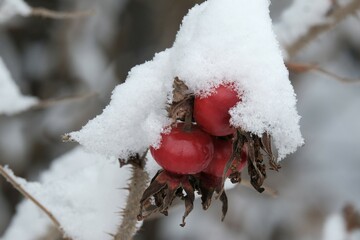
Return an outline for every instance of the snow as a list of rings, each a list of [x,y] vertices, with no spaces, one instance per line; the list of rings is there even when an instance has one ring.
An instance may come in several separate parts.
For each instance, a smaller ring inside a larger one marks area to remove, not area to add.
[[[337,214],[335,214],[331,216],[325,221],[325,223],[323,231],[323,240],[345,240],[347,235],[346,230],[345,222],[342,216]]]
[[[280,18],[278,23],[274,25],[274,30],[279,40],[283,45],[288,46],[290,45],[306,34],[311,27],[327,23],[331,20],[326,17],[327,12],[331,9],[332,5],[332,1],[328,0],[295,0],[292,5],[285,10],[282,14]]]
[[[23,96],[15,84],[12,78],[1,57],[0,58],[0,114],[10,115],[15,114],[22,111],[27,109],[35,105],[39,101],[33,97]]]
[[[72,133],[71,137],[77,140],[88,149],[95,151],[108,156],[115,156],[126,159],[131,154],[144,152],[150,144],[160,141],[160,133],[169,122],[165,108],[168,98],[167,93],[170,92],[172,81],[161,81],[167,79],[171,79],[171,75],[168,72],[168,50],[155,56],[153,60],[141,65],[135,67],[130,71],[128,79],[125,83],[116,87],[113,92],[111,102],[105,109],[102,114],[98,116],[83,127],[81,131]]]
[[[327,218],[324,224],[322,240],[359,240],[360,238],[360,230],[356,229],[351,231],[347,231],[346,226],[345,220],[342,215],[338,214],[333,214]]]
[[[288,78],[288,73],[283,61],[279,47],[272,29],[271,20],[269,16],[268,1],[224,0],[210,0],[200,5],[196,5],[185,17],[172,48],[166,50],[156,55],[153,60],[137,66],[131,70],[125,83],[116,87],[113,92],[110,104],[104,109],[103,113],[92,120],[79,131],[70,133],[71,138],[77,141],[88,149],[104,155],[125,158],[135,153],[141,153],[150,145],[158,145],[160,141],[160,134],[170,123],[166,111],[166,106],[171,100],[172,85],[173,79],[177,76],[186,83],[191,91],[198,95],[206,96],[214,87],[224,82],[233,82],[242,100],[230,111],[232,124],[258,135],[267,132],[273,137],[275,146],[278,151],[278,161],[294,151],[304,143],[299,128],[299,117],[296,110],[296,96]]]
[[[79,240],[84,239],[90,240],[105,239],[112,239],[108,233],[115,233],[117,227],[121,220],[119,212],[125,205],[127,191],[122,188],[126,187],[131,173],[127,168],[120,169],[117,161],[105,158],[99,155],[86,152],[80,147],[78,147],[55,160],[50,169],[43,174],[38,182],[26,182],[24,179],[16,178],[19,183],[53,213],[60,223],[66,233],[73,239]],[[46,234],[46,231],[52,224],[44,214],[32,203],[25,199],[17,208],[17,212],[5,234],[1,240],[24,239],[38,239]],[[7,169],[10,174],[12,174],[11,170]]]
[[[30,15],[31,11],[31,7],[26,3],[22,0],[4,0],[0,1],[0,24],[4,23],[13,17],[17,15],[26,16]]]

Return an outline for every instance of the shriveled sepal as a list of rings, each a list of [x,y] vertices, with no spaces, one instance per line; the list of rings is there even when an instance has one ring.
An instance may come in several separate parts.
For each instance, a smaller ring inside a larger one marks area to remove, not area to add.
[[[227,197],[224,190],[224,186],[222,182],[222,178],[220,177],[212,176],[208,174],[204,173],[202,173],[199,177],[199,184],[198,188],[201,195],[202,205],[204,210],[207,210],[211,204],[214,193],[218,193],[217,194],[219,198],[222,203],[222,214],[221,221],[223,221],[226,215],[228,208],[228,204]]]
[[[194,188],[190,182],[190,175],[179,175],[170,173],[164,170],[160,170],[155,176],[152,180],[148,188],[144,192],[142,197],[140,201],[140,211],[138,216],[138,220],[142,220],[144,219],[153,213],[159,212],[167,216],[168,214],[168,210],[172,203],[175,198],[178,197],[185,201],[185,212],[183,217],[180,226],[185,226],[185,220],[193,208],[193,204],[195,197],[194,192]],[[185,191],[186,195],[183,195],[182,191]]]

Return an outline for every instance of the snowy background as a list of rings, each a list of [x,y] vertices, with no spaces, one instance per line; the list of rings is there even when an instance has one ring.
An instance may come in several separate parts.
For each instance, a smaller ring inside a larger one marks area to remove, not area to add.
[[[133,0],[59,0],[55,1],[35,0],[23,2],[19,0],[0,0],[0,164],[9,166],[16,175],[30,182],[18,181],[53,211],[67,233],[75,239],[112,239],[108,233],[114,233],[120,222],[119,212],[124,206],[129,169],[119,169],[116,160],[85,151],[75,143],[61,143],[61,134],[78,130],[97,115],[109,104],[111,93],[115,86],[124,81],[131,67],[152,59],[154,54],[172,46],[183,17],[192,6],[203,1],[187,0],[155,0],[151,1]],[[254,189],[238,186],[229,192],[229,212],[224,223],[220,223],[220,204],[215,204],[206,212],[201,210],[199,200],[195,204],[195,209],[188,218],[186,228],[178,227],[184,210],[180,205],[171,209],[168,216],[146,221],[134,239],[242,239],[246,240],[279,239],[314,239],[335,240],[360,239],[359,228],[348,233],[342,213],[345,204],[351,204],[360,211],[360,151],[360,42],[360,21],[357,16],[351,16],[301,50],[296,56],[288,57],[293,62],[315,64],[337,75],[359,81],[354,83],[342,82],[316,71],[298,74],[290,73],[290,78],[297,96],[297,109],[301,117],[300,124],[305,143],[296,153],[288,156],[281,163],[283,167],[279,173],[270,172],[266,185],[278,191],[277,198],[257,193]],[[4,179],[0,177],[0,239],[59,239],[59,234],[47,217],[11,187]],[[332,22],[325,16],[334,10],[331,0],[298,0],[293,4],[288,0],[273,0],[270,8],[274,31],[284,49],[299,38],[310,26]],[[30,16],[30,6],[65,11],[95,9],[95,15],[69,20],[54,20]],[[161,126],[148,124],[146,128],[156,132]],[[254,31],[261,32],[260,25],[253,24]],[[153,114],[149,113],[149,120],[160,120]],[[340,6],[355,1],[341,0]],[[148,141],[154,141],[157,136],[150,136]],[[185,71],[183,76],[194,74]]]

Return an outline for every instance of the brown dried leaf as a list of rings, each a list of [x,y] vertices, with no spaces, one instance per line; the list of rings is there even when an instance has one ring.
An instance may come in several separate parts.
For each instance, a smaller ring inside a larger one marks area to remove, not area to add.
[[[268,133],[264,133],[262,136],[261,141],[261,147],[265,152],[268,156],[268,158],[271,171],[272,170],[278,171],[281,167],[276,161],[273,152],[272,154],[271,137]]]
[[[174,80],[173,85],[173,102],[168,106],[167,110],[169,114],[169,116],[173,119],[174,123],[177,119],[184,121],[187,115],[188,116],[189,116],[191,122],[192,115],[193,103],[193,95],[191,94],[190,93],[188,88],[183,81],[176,77]]]
[[[263,163],[262,155],[260,151],[260,139],[256,136],[253,135],[250,140],[248,144],[248,151],[249,155],[248,162],[248,172],[250,177],[250,181],[253,186],[257,191],[261,193],[265,190],[263,187],[261,187],[265,179],[266,175],[265,165]]]
[[[221,195],[220,194],[220,199],[222,203],[222,216],[221,221],[224,221],[224,219],[228,210],[228,199],[224,191],[223,191]]]
[[[222,183],[223,185],[227,177],[225,176],[232,165],[234,160],[239,159],[241,159],[241,155],[242,149],[245,143],[246,138],[241,134],[239,130],[237,130],[237,131],[234,138],[233,145],[232,153],[224,168],[222,180]]]
[[[179,225],[182,227],[184,227],[186,223],[185,224],[185,220],[186,218],[193,209],[193,204],[195,199],[194,188],[189,184],[183,184],[183,188],[186,193],[186,196],[184,197],[185,203],[185,212],[182,219],[182,223]]]
[[[176,103],[177,103],[186,99],[189,94],[189,88],[185,85],[186,84],[177,77],[175,77],[173,85],[173,102]]]
[[[177,103],[174,103],[170,106],[168,108],[169,115],[173,120],[174,121],[179,120],[177,119],[184,121],[187,114],[192,113],[193,105],[193,97],[190,96]]]

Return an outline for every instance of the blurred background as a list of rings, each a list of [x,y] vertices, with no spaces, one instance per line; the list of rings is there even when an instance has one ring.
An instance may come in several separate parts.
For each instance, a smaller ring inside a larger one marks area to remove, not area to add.
[[[58,20],[36,17],[18,17],[0,26],[0,55],[23,94],[37,97],[46,102],[41,107],[9,116],[0,116],[0,165],[8,164],[17,175],[34,181],[42,171],[48,168],[52,160],[75,147],[76,143],[62,143],[60,135],[78,129],[95,116],[109,103],[112,89],[126,78],[128,71],[134,66],[152,58],[155,53],[171,46],[183,17],[193,5],[202,1],[186,0],[51,0],[26,0],[33,7],[43,7],[59,11],[67,11],[95,9],[94,15],[70,20]],[[360,210],[360,21],[358,16],[351,16],[330,31],[322,35],[301,51],[293,61],[316,64],[339,75],[359,81],[349,83],[340,81],[318,72],[311,72],[300,74],[289,74],[298,97],[298,109],[301,116],[301,128],[306,144],[294,154],[283,161],[281,172],[269,172],[266,185],[279,192],[277,197],[258,193],[254,190],[240,185],[228,193],[230,210],[224,222],[220,222],[220,205],[216,203],[206,213],[199,208],[200,202],[189,217],[185,228],[178,227],[184,210],[182,206],[172,208],[168,216],[147,221],[134,239],[172,239],[176,240],[225,239],[257,240],[272,239],[325,239],[326,225],[333,216],[342,215],[344,206],[353,206],[354,211]],[[15,212],[16,206],[23,197],[0,177],[0,236],[5,232]],[[272,0],[271,15],[275,24],[281,13],[291,4],[291,0]],[[351,239],[360,239],[358,234]]]

